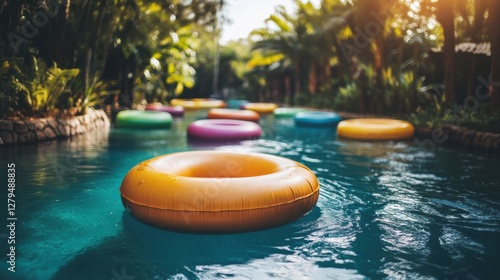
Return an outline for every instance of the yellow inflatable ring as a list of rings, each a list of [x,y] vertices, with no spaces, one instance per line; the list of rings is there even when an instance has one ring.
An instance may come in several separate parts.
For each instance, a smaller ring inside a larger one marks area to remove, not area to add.
[[[121,185],[120,189],[123,206],[138,220],[156,227],[176,231],[206,233],[223,233],[259,230],[285,224],[301,217],[315,206],[319,195],[319,183],[313,172],[300,163],[284,158],[266,154],[211,151],[190,151],[160,156],[140,163],[128,172]]]
[[[221,100],[215,100],[199,98],[196,98],[191,100],[189,99],[172,99],[169,103],[173,106],[180,106],[185,107],[183,108],[187,110],[200,109],[221,108],[223,108],[227,105]]]
[[[254,111],[260,114],[268,114],[273,113],[276,108],[278,107],[277,104],[271,103],[247,103],[243,105],[243,109],[248,110]]]
[[[341,121],[338,125],[337,130],[338,136],[351,139],[362,140],[400,140],[412,138],[414,135],[414,127],[408,122],[399,120],[378,118],[364,118],[362,119],[353,119]]]
[[[196,104],[197,108],[203,109],[220,108],[225,108],[226,106],[225,102],[221,100],[212,100],[198,99],[194,99],[194,100]]]

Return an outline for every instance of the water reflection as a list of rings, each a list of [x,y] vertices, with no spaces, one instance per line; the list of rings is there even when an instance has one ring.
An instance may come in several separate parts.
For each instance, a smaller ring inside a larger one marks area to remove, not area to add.
[[[8,160],[15,163],[17,176],[21,184],[27,187],[35,187],[41,189],[54,186],[59,187],[67,186],[66,181],[74,179],[74,173],[89,170],[93,170],[92,161],[101,156],[107,148],[108,130],[101,130],[88,135],[83,135],[64,140],[52,141],[28,145],[19,145],[2,148],[0,148],[0,159],[4,160]],[[22,192],[25,188],[18,190]]]
[[[427,151],[407,142],[362,142],[337,139],[334,129],[296,128],[291,120],[275,120],[269,115],[261,121],[265,134],[261,139],[206,147],[193,147],[186,141],[185,128],[198,114],[188,111],[186,117],[175,122],[171,130],[149,131],[130,131],[114,129],[80,138],[31,145],[0,148],[0,162],[3,167],[7,160],[16,162],[20,188],[16,189],[19,197],[17,235],[19,242],[19,261],[23,266],[18,275],[20,279],[115,279],[124,272],[138,279],[217,279],[221,278],[250,279],[262,278],[291,279],[297,278],[312,279],[379,279],[383,278],[442,279],[461,277],[475,279],[496,279],[500,253],[500,193],[498,182],[499,159],[442,149]],[[294,223],[270,230],[234,235],[189,235],[158,230],[141,224],[126,214],[120,201],[118,188],[127,171],[139,162],[158,155],[193,149],[209,149],[267,153],[290,158],[306,165],[319,177],[320,194],[317,206],[307,215]],[[60,165],[66,168],[60,181],[53,167]],[[0,279],[8,279],[4,268],[0,273]]]
[[[111,267],[126,266],[129,274],[144,279],[152,279],[158,275],[157,268],[161,267],[161,275],[181,274],[190,279],[195,275],[209,274],[213,272],[211,268],[224,267],[238,267],[238,265],[247,265],[255,261],[293,252],[296,242],[312,231],[311,226],[320,215],[320,209],[316,208],[296,222],[281,227],[249,233],[222,235],[202,235],[171,232],[150,227],[141,223],[134,219],[124,211],[122,217],[123,233],[116,237],[105,239],[100,244],[84,250],[59,269],[54,279],[74,279],[85,275],[91,279],[109,279]],[[246,275],[255,273],[255,271],[244,269],[239,272],[233,271],[234,277],[242,277]],[[291,270],[286,273],[301,273],[296,267]],[[107,259],[111,250],[113,254],[113,259]],[[88,267],[94,268],[90,271]]]

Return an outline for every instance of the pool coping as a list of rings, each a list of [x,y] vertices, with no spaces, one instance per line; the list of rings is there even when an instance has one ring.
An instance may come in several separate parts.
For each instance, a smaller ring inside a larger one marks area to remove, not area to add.
[[[497,154],[495,155],[500,155],[500,134],[497,133],[485,132],[450,124],[432,127],[424,126],[420,126],[413,124],[415,128],[415,143],[429,150],[433,150],[440,145],[445,145],[461,149],[465,149],[471,151],[476,151]],[[344,119],[380,117],[382,116],[364,115],[343,112],[338,114]]]
[[[55,118],[53,117],[27,120],[0,120],[0,146],[11,145],[25,143],[34,143],[58,139],[63,139],[82,134],[99,129],[109,129],[110,125],[109,118],[103,110],[95,110],[89,109],[87,114],[70,118]]]
[[[23,143],[34,143],[58,139],[63,139],[82,134],[99,129],[109,129],[111,125],[108,117],[104,110],[94,110],[90,109],[87,114],[66,119],[60,118],[45,118],[29,120],[0,120],[0,146],[20,144]],[[415,129],[415,143],[420,146],[433,150],[439,145],[445,145],[468,150],[492,153],[500,155],[500,134],[475,130],[455,125],[443,125],[434,127],[420,126],[414,125]],[[379,117],[371,115],[363,115],[345,112],[337,112],[344,119]]]

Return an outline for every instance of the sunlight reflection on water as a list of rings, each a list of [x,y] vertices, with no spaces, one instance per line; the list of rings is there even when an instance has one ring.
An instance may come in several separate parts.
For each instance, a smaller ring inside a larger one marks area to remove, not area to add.
[[[221,145],[187,142],[184,128],[198,115],[187,113],[186,120],[177,120],[171,130],[140,131],[112,129],[86,137],[76,137],[67,141],[51,142],[30,146],[0,148],[0,162],[3,167],[7,160],[16,162],[19,179],[18,233],[19,253],[18,261],[25,267],[17,275],[19,279],[116,279],[113,273],[125,271],[137,279],[333,279],[413,278],[438,279],[460,277],[495,279],[496,266],[500,261],[500,194],[497,173],[500,167],[499,159],[443,149],[430,152],[415,146],[410,142],[361,142],[338,139],[334,128],[296,128],[292,121],[266,117],[262,123],[267,134],[261,139]],[[201,149],[269,153],[304,163],[317,175],[321,188],[317,206],[300,220],[281,227],[255,232],[230,235],[199,235],[176,233],[155,229],[137,222],[123,209],[118,191],[121,181],[128,170],[141,161],[160,155],[174,152]],[[0,279],[11,279],[4,277],[3,263]]]

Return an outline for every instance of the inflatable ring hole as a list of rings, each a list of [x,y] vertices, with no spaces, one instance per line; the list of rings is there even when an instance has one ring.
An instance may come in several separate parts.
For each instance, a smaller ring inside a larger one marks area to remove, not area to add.
[[[190,159],[185,159],[179,160],[175,157],[168,157],[153,163],[152,165],[155,169],[162,170],[162,166],[169,166],[170,168],[169,174],[186,177],[201,178],[236,178],[251,177],[267,175],[278,172],[280,170],[280,166],[274,161],[261,158],[248,158],[248,156],[240,155],[224,156],[214,155],[210,157],[202,156]]]
[[[221,119],[207,119],[205,120],[199,120],[190,124],[187,129],[187,135],[189,139],[222,140],[245,140],[257,138],[261,136],[262,130],[260,126],[253,122],[239,120]]]
[[[219,124],[215,124],[213,125],[220,126],[241,126],[240,124],[232,123],[217,123]]]

